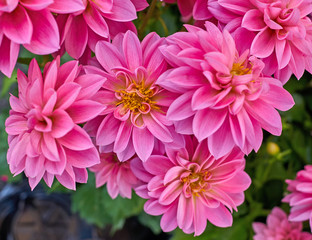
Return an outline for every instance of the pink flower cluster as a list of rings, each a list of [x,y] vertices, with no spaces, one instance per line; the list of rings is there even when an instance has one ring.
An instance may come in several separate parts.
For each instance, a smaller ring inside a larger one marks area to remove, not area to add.
[[[304,170],[298,172],[295,180],[285,180],[288,185],[288,189],[291,193],[284,198],[283,202],[288,202],[291,208],[289,218],[290,221],[299,222],[306,221],[304,220],[309,220],[312,233],[312,165],[306,165]]]
[[[286,213],[276,206],[272,211],[267,218],[267,225],[257,222],[253,223],[253,228],[256,234],[253,238],[255,240],[269,240],[267,239],[282,240],[286,239],[289,240],[312,240],[312,234],[306,232],[302,232],[302,222],[289,222]]]
[[[216,159],[212,156],[206,146],[203,142],[198,143],[195,137],[190,137],[185,137],[186,147],[179,149],[166,148],[166,152],[167,156],[159,155],[152,155],[146,162],[142,162],[137,158],[133,160],[132,165],[133,170],[136,175],[144,184],[136,188],[137,194],[143,198],[149,199],[145,204],[144,208],[147,213],[153,215],[163,215],[160,223],[163,231],[173,231],[177,226],[187,233],[191,233],[195,232],[195,236],[202,234],[206,227],[207,219],[213,224],[220,227],[228,227],[232,225],[232,214],[233,209],[237,211],[237,207],[244,202],[244,195],[243,191],[247,189],[251,182],[250,178],[244,171],[245,161],[242,153],[239,149],[235,149],[230,153],[222,158]]]
[[[55,1],[18,0],[0,3],[0,47],[5,53],[0,55],[0,70],[10,76],[17,59],[19,43],[36,54],[62,54],[66,52],[77,60],[60,65],[60,56],[46,64],[42,74],[36,60],[31,61],[27,76],[18,70],[19,97],[10,96],[11,113],[6,122],[9,145],[7,157],[11,172],[16,175],[24,172],[32,189],[43,179],[50,187],[55,176],[61,184],[74,190],[76,182],[86,183],[89,169],[96,174],[96,187],[106,184],[110,196],[115,199],[119,193],[123,197],[131,198],[132,188],[140,197],[148,199],[144,208],[150,215],[162,215],[161,226],[164,231],[170,231],[178,227],[187,233],[201,234],[205,229],[208,221],[219,227],[232,226],[232,213],[244,200],[244,192],[252,182],[244,170],[245,162],[244,155],[260,148],[263,136],[263,129],[275,135],[280,135],[282,130],[281,118],[277,110],[286,111],[294,105],[293,97],[283,88],[284,77],[293,72],[299,78],[305,69],[309,70],[310,52],[306,49],[310,43],[311,25],[306,15],[311,12],[305,1],[235,1],[217,0],[177,1],[184,16],[203,20],[211,16],[210,12],[220,16],[219,26],[207,21],[204,29],[190,25],[185,26],[188,31],[176,33],[164,39],[154,33],[149,33],[141,42],[136,34],[136,29],[131,21],[136,18],[136,12],[146,8],[148,4],[145,0],[87,0]]]
[[[101,39],[108,39],[120,32],[124,32],[129,29],[135,31],[135,26],[130,22],[136,18],[136,11],[141,11],[149,5],[145,0],[74,0],[15,0],[11,1],[1,1],[0,6],[0,71],[10,77],[17,61],[19,50],[21,44],[32,53],[42,55],[54,53],[64,46],[67,52],[76,59],[80,58],[85,51],[87,46],[93,50],[96,42]]]

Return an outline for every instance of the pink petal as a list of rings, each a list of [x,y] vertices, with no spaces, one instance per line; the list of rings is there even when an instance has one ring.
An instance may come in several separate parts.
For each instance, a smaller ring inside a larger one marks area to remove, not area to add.
[[[168,208],[167,206],[162,206],[164,205],[159,204],[157,200],[155,200],[149,199],[144,205],[144,211],[149,214],[152,215],[156,216],[165,213]]]
[[[123,121],[125,122],[121,122],[116,137],[114,147],[114,152],[121,152],[126,149],[126,148],[128,144],[132,133],[133,125],[127,121]]]
[[[215,109],[204,109],[196,112],[193,122],[193,131],[198,140],[201,141],[209,136],[213,134],[220,128],[224,121],[227,115],[227,111],[223,109],[219,110]]]
[[[135,6],[137,11],[141,11],[145,9],[145,8],[149,6],[149,5],[146,0],[131,0],[131,1],[134,5]]]
[[[168,119],[173,121],[182,120],[194,115],[195,112],[192,110],[191,103],[191,99],[194,93],[194,91],[189,91],[187,92],[176,99],[170,106],[167,112],[167,115]]]
[[[82,88],[79,94],[79,95],[78,99],[89,98],[92,96],[94,96],[102,86],[103,84],[106,80],[107,79],[102,76],[97,74],[84,74],[86,75],[82,75],[75,79],[75,82],[79,84]]]
[[[207,221],[207,216],[205,216],[204,212],[206,212],[206,208],[207,209],[203,203],[197,198],[193,198],[194,217],[194,223],[193,221],[194,227],[194,232],[195,230],[194,236],[198,236],[202,234],[204,231],[206,227]]]
[[[142,65],[142,50],[140,42],[137,36],[131,31],[127,31],[125,35],[124,34],[123,45],[123,50],[125,57],[126,62],[130,70],[133,70]]]
[[[260,58],[264,58],[270,56],[272,53],[274,49],[275,44],[274,33],[268,28],[266,28],[257,34],[252,43],[250,53],[255,56]]]
[[[98,152],[95,147],[81,151],[75,151],[65,148],[65,152],[67,157],[67,162],[72,166],[78,168],[85,168],[93,166],[96,164],[100,163],[99,153]]]
[[[176,180],[167,185],[164,190],[161,194],[159,198],[159,203],[161,203],[163,205],[170,205],[173,201],[177,199],[182,192],[182,184],[180,180],[181,179],[177,180]]]
[[[206,20],[212,17],[212,14],[209,12],[208,7],[208,2],[205,0],[197,0],[194,5],[193,12],[193,16],[195,20]]]
[[[53,53],[59,49],[60,40],[59,36],[58,27],[56,21],[53,16],[47,9],[39,11],[29,11],[27,12],[32,22],[37,23],[33,25],[33,33],[32,38],[30,44],[24,44],[24,47],[31,52],[37,54],[41,55]]]
[[[147,129],[147,128],[142,129],[135,127],[133,129],[133,133],[132,137],[133,143],[134,148],[137,154],[142,161],[146,161],[150,156],[153,150],[154,146],[154,137]]]
[[[56,108],[65,109],[69,107],[76,99],[81,89],[81,87],[79,84],[71,82],[72,83],[67,83],[62,85],[57,91],[57,101],[55,106]]]
[[[242,22],[242,27],[243,27],[251,31],[259,31],[263,30],[266,26],[266,25],[263,20],[263,14],[260,10],[256,9],[250,9],[244,16]]]
[[[290,45],[288,44],[286,40],[284,40],[278,41],[278,39],[275,43],[275,47],[276,57],[278,64],[278,69],[281,69],[287,66],[289,63],[292,54]]]
[[[60,161],[59,159],[60,157],[58,151],[57,145],[54,137],[50,136],[52,135],[48,133],[44,133],[43,136],[43,140],[41,143],[41,148],[43,153],[45,157],[52,161]]]
[[[74,190],[76,189],[75,178],[75,174],[72,168],[73,167],[66,166],[66,168],[64,172],[60,175],[56,175],[56,177],[60,183],[64,186],[69,189]]]
[[[65,28],[66,28],[67,32],[65,40],[65,48],[69,55],[76,59],[80,58],[84,52],[86,48],[88,37],[88,29],[84,19],[82,15],[76,15],[78,16],[68,18]]]
[[[221,227],[228,227],[232,226],[233,220],[232,216],[228,209],[222,205],[221,205],[217,208],[206,208],[205,211],[207,218],[210,222],[216,226]]]
[[[151,112],[150,115],[151,116],[145,115],[143,115],[143,119],[146,126],[151,133],[162,142],[172,142],[172,136],[170,132],[166,126],[161,123]]]
[[[4,34],[10,39],[16,43],[22,44],[26,43],[30,43],[33,32],[33,25],[26,11],[23,7],[19,6],[17,6],[17,7],[14,11],[10,13],[6,13],[2,14],[1,18]]]
[[[97,102],[90,100],[80,100],[75,102],[66,110],[67,112],[75,123],[83,123],[90,120],[94,118],[104,110],[105,108],[103,105]]]
[[[228,119],[226,119],[223,124],[215,133],[208,137],[208,144],[209,150],[213,156],[217,159],[225,155],[231,151],[234,146],[234,140],[233,140]]]
[[[98,129],[96,137],[96,144],[101,146],[102,145],[107,145],[112,143],[115,141],[119,127],[121,123],[120,121],[115,118],[114,117],[111,113],[110,115],[107,115],[103,120]]]
[[[79,151],[88,149],[94,147],[94,146],[89,136],[83,129],[76,125],[70,132],[63,137],[58,139],[58,142],[62,145],[72,150],[76,150]]]
[[[42,10],[46,8],[52,3],[53,3],[53,0],[30,0],[32,1],[26,0],[20,0],[20,3],[28,9],[31,10],[35,11]]]
[[[85,9],[85,7],[82,0],[65,0],[67,1],[61,0],[54,0],[54,2],[50,5],[49,6],[49,10],[50,10],[55,13],[65,14],[80,11]]]
[[[117,21],[120,22],[124,22],[131,21],[137,18],[136,14],[136,10],[132,2],[130,1],[118,0],[114,0],[114,3],[110,13],[105,14],[105,17],[111,20]]]
[[[278,136],[281,134],[282,128],[281,122],[281,118],[278,112],[270,105],[263,101],[259,99],[258,100],[253,102],[248,102],[250,103],[246,104],[246,108],[247,112],[257,120],[261,126],[263,128],[272,134]]]
[[[167,157],[159,155],[151,155],[148,160],[143,164],[145,169],[150,173],[154,175],[165,175],[166,173],[173,165],[172,163]]]
[[[161,229],[165,232],[169,232],[174,230],[177,226],[177,217],[176,219],[177,211],[177,204],[173,204],[175,205],[171,205],[169,209],[165,212],[161,219],[160,223]]]
[[[109,72],[111,72],[111,69],[121,66],[121,67],[126,66],[126,65],[121,54],[115,46],[105,41],[99,41],[96,46],[95,49],[96,58],[104,69]]]
[[[83,16],[87,24],[94,32],[102,37],[107,38],[109,37],[109,29],[107,24],[105,20],[101,15],[96,8],[95,8],[90,4],[88,4],[87,9],[84,11]]]
[[[182,194],[181,194],[178,201],[177,216],[177,221],[179,228],[184,229],[190,228],[193,223],[194,210],[193,207],[194,207],[193,203],[192,198],[187,198]]]
[[[11,77],[11,75],[15,66],[18,57],[19,51],[19,44],[14,43],[4,36],[3,35],[2,41],[0,44],[0,53],[1,51],[0,58],[0,71],[2,71],[6,76]]]
[[[283,90],[282,86],[278,86],[273,84],[270,84],[270,89],[266,94],[262,94],[261,98],[266,102],[275,108],[276,108],[282,111],[286,111],[293,107],[294,103],[294,101],[290,93],[284,89]]]
[[[68,113],[63,110],[57,109],[59,110],[54,111],[53,113],[52,120],[53,122],[51,134],[54,138],[60,138],[64,136],[73,129],[75,125],[72,119],[68,114]]]

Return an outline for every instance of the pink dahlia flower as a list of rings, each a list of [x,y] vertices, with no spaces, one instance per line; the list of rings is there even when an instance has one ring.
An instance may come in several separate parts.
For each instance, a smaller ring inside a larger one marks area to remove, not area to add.
[[[312,231],[312,165],[307,165],[304,170],[298,172],[295,180],[285,180],[288,185],[288,189],[291,193],[284,198],[282,202],[288,202],[291,207],[289,218],[290,221],[301,222],[306,220],[310,220],[311,233]]]
[[[26,49],[35,54],[43,55],[53,53],[59,49],[60,40],[58,28],[57,24],[49,8],[50,5],[54,2],[61,2],[58,5],[58,10],[64,13],[70,13],[73,11],[81,10],[81,6],[77,2],[78,0],[54,0],[14,0],[12,1],[1,1],[0,6],[0,69],[5,75],[10,76],[15,66],[18,57],[20,44],[22,44]]]
[[[210,0],[209,9],[213,14],[220,21],[226,24],[226,28],[237,31],[237,37],[251,43],[250,50],[251,54],[262,59],[265,63],[265,72],[269,75],[275,73],[277,77],[284,83],[289,79],[293,72],[299,80],[303,74],[305,69],[312,73],[312,51],[311,47],[312,41],[312,22],[308,15],[312,13],[312,5],[310,0],[270,0],[272,1],[262,0],[255,1],[251,0]],[[242,27],[250,32],[248,34],[240,28]]]
[[[206,20],[212,17],[212,16],[208,9],[208,0],[160,0],[169,3],[173,3],[177,2],[178,7],[182,16],[183,21],[187,22],[192,16],[195,20]]]
[[[176,149],[166,148],[167,156],[159,155],[152,155],[146,162],[142,162],[135,158],[131,163],[131,167],[134,173],[143,183],[135,189],[137,194],[143,198],[149,199],[145,204],[144,209],[148,214],[155,215],[163,215],[160,222],[162,230],[166,232],[174,230],[177,226],[182,229],[185,233],[195,233],[195,236],[202,234],[206,227],[207,220],[219,227],[227,227],[231,226],[233,221],[231,213],[233,210],[237,211],[237,207],[244,202],[244,191],[250,186],[251,180],[248,175],[244,172],[245,162],[243,157],[243,153],[236,148],[226,156],[217,160],[209,153],[207,146],[204,142],[198,143],[196,139],[186,135],[186,148]]]
[[[84,10],[65,15],[61,14],[56,18],[61,31],[61,44],[63,44],[65,49],[69,55],[76,59],[80,59],[83,55],[90,54],[90,48],[94,53],[95,49],[95,44],[100,40],[109,40],[120,32],[125,32],[128,30],[137,31],[134,25],[131,21],[137,18],[137,11],[140,11],[146,8],[149,4],[144,0],[81,0],[84,5]],[[62,13],[58,8],[54,9],[54,5],[50,6],[55,12]]]
[[[160,141],[166,143],[172,143],[175,137],[177,143],[179,138],[174,131],[172,124],[166,118],[166,113],[169,105],[174,100],[176,95],[162,88],[155,83],[158,78],[167,68],[167,64],[158,47],[162,45],[165,40],[154,33],[147,35],[141,44],[134,32],[129,31],[125,34],[118,35],[113,41],[112,44],[105,41],[101,41],[97,43],[95,50],[96,57],[105,72],[95,67],[87,67],[86,71],[92,73],[98,73],[103,75],[107,79],[97,97],[97,100],[107,107],[104,113],[104,119],[96,119],[87,124],[86,129],[97,129],[96,138],[96,145],[99,145],[102,152],[113,151],[116,153],[120,161],[128,160],[135,152],[144,161],[150,156],[155,146]]]
[[[252,149],[258,150],[262,141],[262,128],[275,135],[280,135],[282,130],[281,118],[276,108],[283,111],[290,109],[294,103],[292,96],[283,88],[280,81],[263,74],[264,63],[255,57],[249,55],[248,49],[242,53],[237,52],[235,43],[228,31],[221,32],[213,23],[205,22],[206,30],[187,25],[188,32],[177,33],[168,38],[168,46],[161,47],[161,50],[174,68],[167,71],[158,79],[157,84],[170,91],[180,95],[169,107],[167,114],[169,120],[174,121],[177,132],[184,134],[194,134],[200,142],[207,139],[209,150],[214,157],[219,158],[230,152],[233,147],[238,146],[245,154],[249,154]]]
[[[312,240],[312,235],[306,232],[302,232],[302,223],[289,222],[286,213],[276,206],[272,211],[267,218],[267,225],[263,223],[257,222],[253,223],[253,228],[256,234],[253,238],[255,240],[308,240]]]
[[[99,155],[89,136],[79,125],[95,117],[104,109],[102,105],[90,99],[98,90],[104,82],[103,77],[95,74],[80,74],[80,69],[77,61],[71,61],[60,66],[60,59],[58,58],[45,66],[43,77],[35,58],[30,64],[27,78],[20,70],[17,75],[19,91],[19,98],[12,96],[10,98],[10,104],[12,108],[10,115],[6,121],[6,132],[8,133],[9,147],[7,158],[12,173],[16,175],[24,171],[25,175],[28,177],[31,188],[33,189],[43,177],[48,186],[51,186],[55,175],[61,184],[70,189],[75,189],[75,182],[87,182],[87,168],[100,162]]]
[[[131,198],[132,192],[132,188],[138,184],[138,180],[135,176],[130,168],[130,164],[131,160],[126,161],[124,162],[120,162],[117,157],[115,153],[101,153],[100,156],[101,162],[93,167],[89,168],[91,171],[95,173],[96,179],[96,187],[100,187],[107,183],[107,190],[111,198],[115,199],[119,193],[122,197]]]

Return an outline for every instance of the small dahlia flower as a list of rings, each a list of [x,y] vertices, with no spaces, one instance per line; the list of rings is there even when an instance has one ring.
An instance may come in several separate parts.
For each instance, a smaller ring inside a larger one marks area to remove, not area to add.
[[[288,202],[291,208],[289,218],[290,221],[301,222],[306,220],[310,220],[309,221],[312,233],[312,165],[306,165],[304,170],[298,172],[295,180],[285,180],[288,185],[287,190],[292,192],[284,198],[283,202]]]
[[[137,11],[140,11],[146,8],[149,4],[144,0],[114,0],[106,1],[100,0],[80,0],[84,5],[84,9],[70,14],[59,14],[56,19],[61,30],[61,43],[70,56],[76,59],[80,58],[84,55],[91,53],[90,50],[95,51],[95,44],[100,40],[104,40],[108,41],[120,32],[125,32],[128,30],[137,31],[134,25],[131,21],[137,18]],[[53,4],[51,7],[55,12],[62,13]],[[59,2],[64,0],[58,0]]]
[[[162,88],[155,83],[158,78],[167,68],[167,64],[158,47],[166,41],[155,33],[148,34],[141,43],[136,35],[129,30],[125,35],[119,35],[113,40],[112,44],[105,41],[98,42],[95,49],[95,54],[98,61],[105,71],[95,67],[86,67],[86,72],[102,74],[107,80],[102,87],[102,89],[97,96],[97,100],[103,104],[106,108],[102,122],[98,118],[88,123],[86,127],[90,132],[92,128],[97,128],[96,139],[96,145],[100,146],[101,151],[107,152],[114,151],[117,155],[120,161],[128,160],[135,152],[144,161],[150,156],[154,148],[160,141],[165,143],[178,142],[178,137],[173,128],[172,123],[167,120],[166,113],[169,105],[174,100],[176,95]]]
[[[312,240],[312,235],[306,232],[302,232],[302,222],[289,222],[286,213],[276,206],[272,211],[267,218],[267,225],[263,223],[258,222],[254,222],[252,226],[256,234],[253,238],[255,240],[308,240]]]
[[[233,210],[237,211],[237,207],[244,202],[244,191],[249,187],[251,180],[244,170],[245,164],[244,155],[237,147],[226,156],[217,160],[210,154],[206,144],[204,142],[198,143],[196,139],[186,135],[186,147],[181,149],[166,148],[167,156],[159,155],[152,155],[145,163],[135,158],[131,163],[131,167],[134,173],[143,183],[135,189],[137,194],[143,198],[150,199],[144,204],[144,209],[148,214],[155,215],[163,215],[160,223],[162,230],[166,232],[174,230],[177,226],[182,229],[185,233],[195,233],[195,236],[202,234],[206,227],[207,220],[219,227],[228,227],[232,225],[233,218],[231,214]]]
[[[160,0],[169,3],[173,3],[177,2],[178,7],[182,16],[182,21],[186,22],[192,17],[196,20],[206,20],[212,17],[212,16],[208,9],[208,0]]]
[[[0,4],[0,61],[0,71],[10,77],[15,66],[18,57],[20,44],[22,44],[26,49],[35,54],[39,54],[41,55],[53,53],[59,49],[59,44],[60,38],[57,24],[52,14],[48,9],[48,7],[54,0],[15,0],[13,1],[1,1]],[[70,4],[75,0],[68,0],[67,2]],[[64,12],[70,12],[68,9],[64,9]]]
[[[237,31],[237,37],[244,40],[244,42],[250,42],[250,50],[252,55],[262,59],[266,63],[265,72],[269,75],[273,74],[284,83],[289,79],[292,72],[299,80],[306,69],[312,73],[312,51],[311,47],[312,41],[312,22],[308,15],[312,13],[312,4],[310,0],[276,0],[272,1],[262,0],[255,1],[251,0],[212,0],[209,5],[209,9],[218,20],[226,24],[226,28]],[[248,30],[243,32],[241,28]]]
[[[131,160],[126,161],[124,162],[120,162],[117,157],[115,153],[101,153],[100,158],[101,162],[88,169],[95,173],[96,179],[96,187],[100,187],[106,184],[107,190],[109,195],[114,199],[116,198],[119,193],[121,197],[130,198],[131,200],[132,191],[133,187],[138,184],[138,180],[135,176],[130,168],[130,164]]]
[[[236,49],[236,45],[231,35],[225,29],[222,33],[213,23],[205,22],[206,30],[187,25],[188,32],[182,32],[174,34],[168,38],[168,45],[160,48],[163,53],[174,68],[167,71],[158,79],[157,84],[170,91],[180,95],[170,106],[167,113],[167,118],[175,123],[176,131],[182,134],[194,134],[199,141],[207,140],[210,153],[217,158],[221,157],[229,153],[233,147],[238,146],[245,154],[249,154],[252,149],[258,150],[262,141],[262,128],[275,135],[280,135],[282,130],[281,117],[276,109],[284,111],[290,109],[294,104],[293,98],[282,86],[280,81],[263,74],[264,63],[256,57],[250,55],[248,50],[241,53]]]
[[[102,105],[90,99],[98,90],[101,86],[105,79],[101,76],[93,74],[81,74],[77,61],[71,61],[60,66],[60,60],[59,58],[47,64],[42,75],[41,71],[35,59],[30,64],[27,77],[19,69],[17,77],[19,92],[19,97],[11,96],[10,101],[11,108],[10,115],[5,123],[9,146],[7,157],[11,172],[16,175],[22,172],[28,177],[31,188],[33,189],[43,177],[48,186],[51,186],[55,176],[61,184],[70,189],[75,189],[75,182],[86,182],[88,177],[86,168],[99,163],[99,155],[89,136],[79,125],[93,118],[104,110]]]

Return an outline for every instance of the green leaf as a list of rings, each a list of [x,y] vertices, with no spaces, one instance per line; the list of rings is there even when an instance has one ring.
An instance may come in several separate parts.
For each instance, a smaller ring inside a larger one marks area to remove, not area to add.
[[[18,71],[14,70],[10,78],[9,78],[5,76],[2,80],[2,84],[1,95],[2,98],[6,96],[6,95],[9,91],[12,85],[17,82],[17,72]]]
[[[105,187],[96,188],[94,182],[94,174],[90,174],[89,178],[88,183],[81,186],[73,193],[72,198],[73,201],[72,208],[74,212],[78,212],[82,218],[83,218],[89,223],[94,224],[100,227],[104,227],[108,224],[112,224],[112,231],[115,231],[123,227],[126,218],[137,215],[142,212],[145,200],[138,197],[137,195],[133,194],[131,199],[123,198],[119,196],[115,199],[113,199],[109,196]]]

